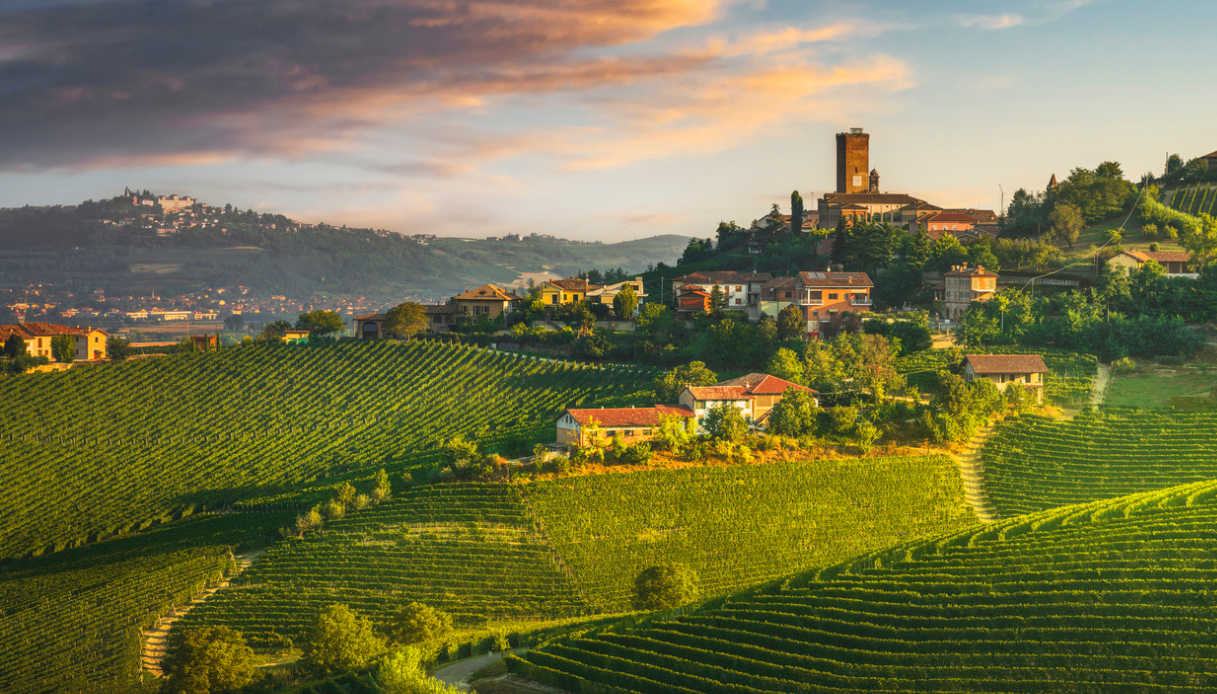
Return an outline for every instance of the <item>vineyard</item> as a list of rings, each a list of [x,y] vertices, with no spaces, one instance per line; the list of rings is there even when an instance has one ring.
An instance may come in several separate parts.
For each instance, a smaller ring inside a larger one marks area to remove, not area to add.
[[[1217,190],[1212,183],[1205,182],[1186,186],[1163,192],[1163,203],[1170,207],[1186,214],[1197,215],[1204,213],[1211,215],[1217,214]]]
[[[567,478],[527,485],[524,495],[557,553],[563,558],[585,596],[602,611],[629,610],[629,591],[636,575],[649,566],[672,562],[685,563],[699,573],[702,596],[711,596],[810,567],[822,565],[923,534],[943,531],[976,522],[965,502],[957,465],[944,455],[931,457],[787,462],[758,466],[706,467]]]
[[[398,344],[381,341],[352,341],[328,345],[247,347],[0,380],[0,402],[25,404],[0,410],[0,489],[0,558],[60,550],[169,519],[191,509],[212,508],[254,498],[271,498],[298,486],[386,466],[395,473],[417,461],[419,453],[458,433],[525,446],[534,441],[553,439],[552,419],[572,402],[585,406],[642,404],[654,374],[644,369],[589,369],[458,346],[429,343]]]
[[[944,369],[951,365],[952,352],[984,354],[1040,354],[1050,372],[1045,378],[1045,403],[1062,405],[1086,403],[1089,398],[1097,372],[1098,360],[1092,355],[1047,348],[991,345],[982,347],[926,350],[898,359],[896,366],[897,372],[909,374],[907,381],[927,393],[936,389],[940,375],[939,369]]]
[[[600,691],[605,684],[615,691],[651,694],[880,691],[903,692],[1210,692],[1217,688],[1217,633],[1212,628],[1217,612],[1210,590],[1217,575],[1212,558],[1217,545],[1217,482],[1210,481],[1005,520],[867,555],[851,562],[768,585],[672,619],[621,625],[554,643],[507,661],[511,670],[569,691]]]
[[[1217,479],[1217,449],[1212,445],[1217,432],[1217,417],[1213,413],[1149,412],[1133,410],[1110,411],[1105,415],[1079,416],[1070,421],[1028,416],[1003,423],[982,450],[989,498],[1003,517],[1071,504],[1110,498],[1206,479]]]
[[[419,601],[450,613],[458,625],[476,625],[494,621],[575,616],[589,612],[588,606],[536,528],[515,486],[487,484],[430,485],[410,490],[400,498],[327,525],[325,529],[302,539],[278,543],[227,589],[192,611],[181,624],[222,624],[240,630],[255,648],[281,645],[281,636],[297,640],[321,607],[340,602],[377,621],[408,602]]]
[[[10,694],[89,690],[126,682],[139,675],[140,629],[151,626],[171,604],[182,604],[208,582],[216,580],[232,565],[231,551],[241,545],[266,543],[268,530],[289,520],[286,516],[271,514],[248,516],[207,514],[196,516],[137,535],[124,537],[38,559],[15,561],[5,566],[0,578],[0,691]]]

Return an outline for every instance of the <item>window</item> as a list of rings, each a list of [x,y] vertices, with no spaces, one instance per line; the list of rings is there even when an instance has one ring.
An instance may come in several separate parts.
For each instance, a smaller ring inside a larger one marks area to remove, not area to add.
[[[792,292],[790,291],[785,291],[784,294],[784,298],[788,299],[792,298]]]
[[[738,305],[742,304],[742,300],[738,298],[735,299],[735,304]]]
[[[553,294],[551,298],[551,303],[554,304],[558,304],[560,298],[558,294]]]
[[[839,298],[839,294],[837,293],[829,293],[828,296],[829,300],[838,300]]]
[[[634,435],[634,430],[625,430],[624,432],[624,436],[629,437],[633,437]]]
[[[742,291],[742,287],[740,286],[736,286],[735,288],[735,292],[739,292]]]
[[[814,309],[812,313],[813,317],[818,317],[819,313],[819,311]]]

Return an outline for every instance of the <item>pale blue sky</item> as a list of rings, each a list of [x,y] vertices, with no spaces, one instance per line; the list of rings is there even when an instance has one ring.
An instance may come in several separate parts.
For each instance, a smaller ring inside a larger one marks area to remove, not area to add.
[[[0,205],[51,204],[114,196],[127,185],[337,224],[384,227],[398,232],[477,236],[517,231],[610,241],[666,233],[708,236],[721,219],[748,223],[778,201],[786,210],[791,189],[816,197],[833,186],[834,133],[858,125],[871,133],[871,159],[888,191],[908,192],[943,206],[998,207],[998,188],[1042,187],[1051,174],[1117,159],[1130,177],[1161,169],[1167,150],[1191,158],[1217,149],[1212,78],[1217,2],[708,2],[668,0],[470,2],[460,15],[431,0],[348,0],[321,5],[248,0],[201,3],[100,0],[47,4],[9,1],[0,6]]]

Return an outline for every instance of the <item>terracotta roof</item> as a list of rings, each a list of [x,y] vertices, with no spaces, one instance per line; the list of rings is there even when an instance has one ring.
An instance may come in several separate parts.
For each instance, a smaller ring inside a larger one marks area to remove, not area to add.
[[[598,425],[605,427],[621,427],[636,426],[641,427],[658,426],[664,416],[694,417],[694,412],[682,406],[657,405],[653,407],[629,408],[568,409],[563,413],[571,415],[580,426],[587,426],[594,418]]]
[[[428,305],[424,306],[424,311],[426,315],[434,315],[453,314],[456,312],[456,308],[447,304],[443,304],[439,305]]]
[[[1141,262],[1145,262],[1149,260],[1153,260],[1160,263],[1165,262],[1177,262],[1188,263],[1192,261],[1190,253],[1183,251],[1162,251],[1158,252],[1144,251],[1128,251],[1126,254],[1135,258]]]
[[[1213,158],[1217,158],[1217,151],[1213,152],[1198,158],[1206,159]]]
[[[960,212],[941,212],[925,218],[921,221],[928,223],[935,222],[940,223],[949,222],[976,223],[980,220],[972,215]]]
[[[0,343],[7,341],[10,336],[16,334],[24,340],[33,336],[19,324],[5,324],[0,326]]]
[[[689,284],[697,284],[704,285],[716,283],[720,284],[754,282],[767,282],[774,277],[769,273],[748,273],[733,271],[700,271],[672,280]]]
[[[748,395],[768,395],[784,393],[789,387],[814,393],[813,389],[764,373],[751,373],[744,376],[718,383],[713,387],[728,387],[743,386]]]
[[[587,292],[588,290],[597,288],[599,285],[590,285],[585,279],[567,278],[566,279],[548,280],[547,283],[567,291]]]
[[[750,399],[746,386],[706,386],[702,387],[692,386],[686,387],[696,400],[724,401],[725,400],[745,400]]]
[[[900,210],[903,211],[916,211],[920,210],[941,211],[943,208],[924,201],[921,201],[914,204],[907,205]]]
[[[842,205],[850,203],[867,204],[893,204],[914,205],[925,201],[903,193],[826,193],[823,197],[824,201],[831,205]]]
[[[840,205],[838,209],[845,210],[865,210],[869,208],[864,205],[855,203],[847,203],[849,204]]]
[[[377,320],[381,321],[386,320],[387,317],[386,314],[368,314],[356,317],[355,320]]]
[[[794,285],[794,278],[790,277],[778,277],[766,282],[763,286],[763,288],[774,288]]]
[[[996,213],[991,210],[978,209],[974,208],[948,208],[943,211],[950,213],[961,213],[970,215],[984,221],[996,221],[997,217]]]
[[[867,274],[862,272],[799,272],[799,278],[803,285],[814,287],[872,287],[873,284]]]
[[[51,337],[62,335],[84,336],[88,334],[88,329],[79,327],[45,323],[36,322],[21,324],[19,327],[23,329],[27,336],[38,337]],[[105,332],[98,329],[98,332]]]
[[[456,300],[467,300],[514,301],[520,298],[513,293],[508,292],[494,285],[488,284],[475,289],[467,291],[460,294],[455,297]]]
[[[951,271],[944,273],[944,277],[997,277],[997,274],[986,270],[981,266],[969,268],[965,266],[955,266]]]
[[[1032,355],[967,355],[966,360],[972,367],[974,372],[980,374],[1038,373],[1048,373],[1049,371],[1040,355],[1030,354]]]

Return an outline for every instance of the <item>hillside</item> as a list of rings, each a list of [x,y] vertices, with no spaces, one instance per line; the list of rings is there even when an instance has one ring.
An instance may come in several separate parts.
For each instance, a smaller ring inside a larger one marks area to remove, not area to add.
[[[719,595],[762,580],[927,534],[970,525],[975,519],[965,502],[955,461],[940,457],[787,462],[778,464],[707,467],[568,477],[517,485],[440,485],[414,489],[399,499],[329,526],[324,532],[278,544],[232,588],[189,615],[188,624],[221,624],[242,630],[259,648],[273,644],[277,634],[298,638],[316,609],[337,599],[378,620],[411,599],[449,610],[460,625],[523,618],[541,619],[630,610],[628,590],[638,572],[655,564],[678,560],[697,570],[704,595]]]
[[[762,586],[674,619],[621,625],[576,638],[558,641],[508,661],[512,670],[570,691],[598,691],[600,686],[648,694],[752,692],[930,691],[937,692],[1205,692],[1217,687],[1213,666],[1217,638],[1210,626],[1217,612],[1207,593],[1217,575],[1211,557],[1217,546],[1217,483],[1212,481],[1016,518],[878,552],[834,567]]]
[[[1217,453],[1212,444],[1217,428],[1217,416],[1210,412],[1189,413],[1173,411],[1146,412],[1130,410],[1110,412],[1104,415],[1081,415],[1070,420],[1028,416],[1002,423],[983,450],[987,492],[996,509],[1004,516],[1050,509],[1054,507],[1122,496],[1190,482],[1217,478]]]
[[[200,206],[169,214],[117,198],[70,207],[2,209],[0,218],[0,287],[49,283],[79,294],[102,288],[109,296],[175,296],[208,287],[243,285],[268,294],[307,296],[318,294],[348,294],[393,300],[446,298],[465,289],[490,282],[509,283],[543,272],[566,276],[582,270],[618,268],[636,273],[661,262],[674,265],[689,239],[671,234],[612,244],[586,243],[524,233],[516,240],[411,237],[382,230],[303,224],[281,215]]]
[[[553,441],[553,418],[570,404],[646,404],[653,372],[645,369],[589,369],[435,342],[346,341],[304,346],[245,347],[0,380],[0,401],[41,405],[0,410],[0,431],[5,442],[0,458],[0,488],[9,490],[0,502],[0,558],[57,550],[174,517],[184,511],[284,493],[305,484],[328,487],[345,478],[367,479],[382,465],[396,473],[434,460],[428,457],[441,441],[462,433],[522,454],[536,441]]]

